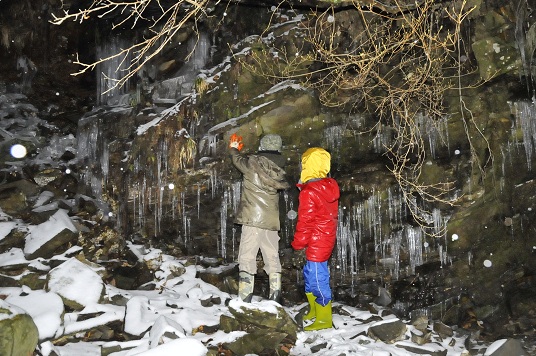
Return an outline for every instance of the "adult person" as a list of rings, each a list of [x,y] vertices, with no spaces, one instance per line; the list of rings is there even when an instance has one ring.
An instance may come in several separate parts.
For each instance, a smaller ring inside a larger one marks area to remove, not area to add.
[[[242,174],[242,192],[236,216],[235,223],[242,225],[238,256],[239,270],[239,298],[247,302],[251,302],[254,288],[254,278],[257,271],[257,254],[260,249],[262,256],[265,270],[269,277],[269,298],[278,302],[281,295],[281,265],[279,257],[279,243],[280,237],[278,233],[280,229],[279,208],[279,191],[290,187],[286,179],[284,168],[285,160],[281,154],[282,140],[280,136],[275,134],[266,134],[261,139],[257,154],[246,155],[239,153],[243,146],[241,137],[234,134],[231,138],[229,145],[231,158],[234,165]]]
[[[338,203],[340,195],[339,186],[335,179],[329,177],[331,156],[324,148],[314,147],[305,151],[301,158],[301,165],[300,180],[297,186],[300,191],[297,219],[294,237],[291,244],[294,249],[300,251],[304,249],[306,260],[303,270],[306,297],[309,303],[309,311],[302,320],[315,320],[312,324],[304,327],[304,331],[318,330],[332,327],[332,310],[331,306],[332,294],[330,286],[330,275],[328,265],[328,261],[335,245],[338,217]]]

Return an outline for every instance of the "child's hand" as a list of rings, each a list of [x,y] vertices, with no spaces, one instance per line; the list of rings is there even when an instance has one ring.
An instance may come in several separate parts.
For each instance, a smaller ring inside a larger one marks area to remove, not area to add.
[[[239,151],[243,148],[242,137],[234,133],[235,134],[231,135],[230,140],[229,147],[238,149]]]

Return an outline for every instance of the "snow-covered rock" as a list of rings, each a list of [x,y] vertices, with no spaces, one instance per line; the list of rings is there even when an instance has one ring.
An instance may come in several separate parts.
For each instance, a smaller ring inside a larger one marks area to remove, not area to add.
[[[51,258],[57,249],[68,242],[76,239],[78,235],[78,231],[65,210],[60,209],[45,222],[38,225],[32,225],[28,227],[28,234],[25,239],[24,252],[29,260],[38,257]]]
[[[104,289],[104,284],[101,278],[92,268],[73,257],[51,270],[48,275],[47,285],[48,291],[54,292],[61,296],[65,304],[74,309],[79,310],[87,306],[97,303],[102,300]]]

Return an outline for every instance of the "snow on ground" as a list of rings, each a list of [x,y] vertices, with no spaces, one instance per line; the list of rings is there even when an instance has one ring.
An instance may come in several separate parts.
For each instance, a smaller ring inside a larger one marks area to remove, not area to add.
[[[32,290],[28,287],[0,287],[0,295],[5,296],[4,300],[0,299],[0,307],[20,313],[26,312],[32,317],[37,326],[40,338],[39,350],[41,355],[78,356],[101,356],[101,348],[121,347],[129,350],[113,352],[109,356],[127,356],[131,355],[154,356],[182,355],[199,356],[206,354],[208,347],[231,342],[246,332],[218,332],[207,334],[200,331],[200,325],[219,325],[220,315],[230,313],[223,302],[205,308],[199,301],[209,295],[225,300],[231,299],[230,305],[238,306],[241,302],[236,295],[230,295],[195,277],[201,266],[186,265],[185,261],[142,246],[128,245],[140,260],[159,262],[155,290],[123,290],[103,282],[96,270],[90,268],[73,258],[55,255],[54,260],[65,259],[64,263],[49,271],[49,290]],[[343,305],[347,315],[333,315],[334,329],[309,332],[299,332],[295,347],[291,351],[291,355],[302,356],[313,354],[311,348],[323,344],[314,354],[319,356],[357,355],[366,356],[404,356],[412,354],[397,346],[405,343],[386,344],[365,336],[368,328],[374,324],[365,322],[375,316],[369,312]],[[107,324],[114,321],[122,321],[125,325],[125,331],[132,335],[138,335],[139,339],[124,342],[110,341],[72,342],[62,346],[54,345],[51,340]],[[65,213],[58,212],[51,221],[31,227],[26,252],[33,252],[51,238],[51,232],[74,228]],[[73,148],[75,139],[71,136],[57,138],[32,161],[47,164],[65,151],[77,151]],[[0,267],[19,264],[46,271],[48,267],[41,258],[27,262],[23,250],[15,248],[0,255]],[[463,338],[448,338],[439,344],[447,350],[449,356],[466,354]],[[18,224],[0,210],[0,241]],[[137,134],[142,135],[178,108],[179,104],[138,128]],[[213,84],[214,78],[230,68],[227,61],[220,66],[204,72],[200,77]],[[18,138],[24,141],[32,141],[36,123],[30,124],[26,118],[27,132],[11,133],[10,139]],[[66,297],[83,306],[79,312],[66,311],[60,295]],[[273,302],[257,299],[251,304],[257,308],[271,310]],[[52,196],[45,192],[34,204],[43,208]],[[284,308],[291,316],[295,316],[304,304]],[[285,86],[301,89],[290,81],[271,88],[272,93]],[[488,350],[487,354],[500,347],[504,341],[499,340]],[[111,299],[125,299],[123,306],[110,303]],[[176,278],[172,272],[184,267],[185,273]],[[232,126],[240,117],[219,124]],[[14,168],[23,161],[9,162]],[[100,292],[104,289],[104,300],[100,300]],[[409,325],[407,333],[408,339],[412,329]],[[74,246],[69,253],[81,248]],[[216,131],[220,126],[214,126],[211,130]],[[88,319],[84,315],[97,315]],[[437,351],[430,345],[430,352]],[[176,338],[169,338],[170,334],[175,334]],[[248,52],[247,48],[237,54]],[[341,306],[335,302],[334,307]]]
[[[199,327],[217,325],[221,315],[229,312],[223,301],[230,300],[229,304],[238,310],[242,302],[234,295],[230,295],[196,277],[198,271],[205,268],[198,265],[187,265],[186,261],[164,254],[160,250],[129,244],[129,248],[143,261],[158,264],[154,290],[123,290],[104,283],[99,274],[99,267],[90,267],[73,257],[49,271],[48,291],[31,289],[27,287],[0,287],[0,294],[6,296],[4,303],[29,314],[37,325],[40,337],[39,349],[43,356],[57,354],[61,356],[100,355],[101,349],[120,345],[130,350],[113,352],[110,356],[183,354],[193,356],[206,354],[207,347],[233,341],[245,332],[225,333],[221,331],[209,334],[203,333]],[[299,333],[296,345],[290,355],[310,355],[315,345],[327,344],[315,355],[328,356],[345,354],[407,356],[409,352],[397,346],[400,342],[388,345],[365,336],[368,328],[375,323],[361,322],[374,317],[369,311],[343,306],[347,316],[333,314],[334,329]],[[76,342],[60,346],[53,345],[51,340],[107,324],[113,321],[124,321],[125,332],[138,336],[139,340],[123,342],[109,341]],[[20,250],[14,249],[9,253],[0,254],[0,265],[23,262],[35,265],[37,261],[26,261]],[[465,351],[463,340],[454,338],[443,341],[440,345],[448,350],[448,356],[460,355]],[[39,245],[38,236],[47,241],[49,235],[44,230],[41,234],[37,227],[52,229],[56,227],[40,224],[32,230],[32,243]],[[61,299],[60,295],[84,307],[80,312],[67,312]],[[264,310],[274,310],[273,302],[256,297],[251,306]],[[220,298],[222,303],[205,307],[199,302],[208,297]],[[284,308],[293,318],[305,304]],[[120,297],[126,301],[123,306],[110,303]],[[57,225],[65,226],[65,219],[57,219]],[[179,269],[183,270],[182,275],[172,274]],[[99,298],[100,292],[104,289],[104,300]],[[413,327],[408,324],[408,338]],[[90,319],[79,316],[94,315]],[[430,351],[434,352],[434,345],[430,344]],[[168,338],[170,333],[178,338]]]

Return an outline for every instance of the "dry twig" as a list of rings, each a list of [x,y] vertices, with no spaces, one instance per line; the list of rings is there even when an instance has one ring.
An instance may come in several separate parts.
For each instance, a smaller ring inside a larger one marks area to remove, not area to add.
[[[456,9],[445,10],[445,4],[438,5],[434,0],[413,1],[411,8],[402,0],[394,0],[380,12],[377,1],[373,6],[362,6],[362,1],[354,1],[355,16],[353,26],[359,26],[363,30],[350,33],[351,40],[342,41],[345,29],[337,21],[338,14],[333,7],[323,12],[313,12],[301,23],[301,31],[305,36],[298,54],[288,53],[283,49],[277,51],[277,61],[270,60],[269,50],[251,53],[247,61],[243,59],[243,64],[258,74],[275,81],[292,78],[317,91],[322,104],[329,107],[343,107],[349,110],[367,110],[378,119],[373,128],[380,135],[384,127],[393,131],[393,138],[384,144],[384,150],[391,162],[390,170],[397,181],[407,206],[416,222],[429,232],[431,214],[425,207],[429,203],[456,204],[458,198],[452,194],[454,186],[451,182],[424,183],[420,176],[427,157],[425,139],[427,134],[420,125],[422,117],[433,126],[439,127],[448,113],[443,103],[446,93],[461,86],[459,80],[463,75],[459,55],[462,29],[462,25],[473,9],[467,8],[465,1],[458,3]]]
[[[120,59],[119,69],[125,64],[124,74],[118,79],[106,78],[114,82],[107,91],[123,86],[153,58],[169,45],[175,35],[189,23],[196,23],[199,18],[207,15],[206,10],[210,0],[177,0],[165,7],[160,0],[135,0],[129,1],[107,0],[95,0],[88,7],[71,13],[66,9],[62,15],[53,15],[52,23],[58,25],[68,21],[77,21],[81,23],[93,16],[100,18],[113,17],[116,21],[111,28],[116,29],[129,24],[133,28],[143,21],[147,22],[147,28],[150,35],[129,47],[107,57],[97,59],[93,62],[87,63],[80,61],[78,54],[74,63],[82,68],[71,75],[76,76],[95,69],[100,64],[116,59]],[[130,61],[125,63],[128,57]]]

